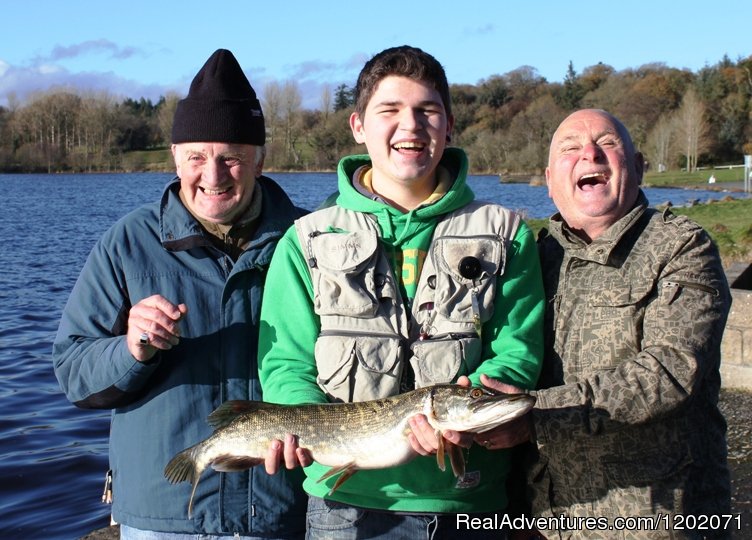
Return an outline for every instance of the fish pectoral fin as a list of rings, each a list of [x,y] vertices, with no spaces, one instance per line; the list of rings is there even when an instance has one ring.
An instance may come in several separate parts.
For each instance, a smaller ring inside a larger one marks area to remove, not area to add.
[[[354,462],[349,462],[340,466],[332,467],[317,480],[317,484],[333,476],[344,472],[349,469],[354,467]]]
[[[448,441],[445,443],[449,454],[450,463],[455,477],[459,478],[465,475],[465,461],[462,448]]]
[[[458,478],[464,475],[465,471],[465,462],[462,448],[443,438],[443,433],[437,429],[438,447],[436,457],[438,467],[442,472],[446,470],[445,458],[445,454],[449,454],[449,459],[454,475]]]
[[[445,463],[445,444],[450,445],[452,444],[448,441],[444,440],[443,434],[440,430],[436,430],[436,434],[438,441],[438,447],[436,455],[437,463],[438,467],[442,472],[446,470]]]
[[[216,471],[221,472],[238,472],[247,470],[257,465],[264,463],[264,458],[255,458],[250,456],[222,455],[214,459],[211,464],[212,468]]]
[[[329,496],[336,491],[344,482],[355,474],[359,469],[351,462],[344,465],[331,468],[316,481],[319,483],[335,475],[340,474],[329,492]]]
[[[347,469],[339,476],[329,492],[330,497],[347,479],[348,479],[354,475],[359,469],[353,468]]]

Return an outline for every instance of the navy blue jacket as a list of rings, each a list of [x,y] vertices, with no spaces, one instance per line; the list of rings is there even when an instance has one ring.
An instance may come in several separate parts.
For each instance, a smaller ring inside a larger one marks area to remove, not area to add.
[[[100,239],[89,256],[66,305],[53,348],[55,374],[69,400],[83,408],[108,408],[113,410],[110,438],[110,464],[113,471],[113,517],[117,522],[144,530],[286,536],[305,531],[305,501],[300,470],[268,476],[261,466],[242,473],[204,472],[197,488],[192,521],[187,518],[190,483],[170,485],[162,472],[173,455],[212,434],[205,418],[226,399],[262,399],[257,366],[257,342],[260,307],[266,272],[276,243],[300,213],[277,184],[261,176],[263,208],[259,226],[250,245],[235,262],[211,244],[207,234],[179,200],[179,179],[167,186],[160,202],[145,205],[122,218]],[[178,347],[158,353],[150,364],[138,363],[128,351],[125,338],[127,316],[132,304],[157,293],[176,304],[185,303],[190,311],[180,323],[181,339]]]

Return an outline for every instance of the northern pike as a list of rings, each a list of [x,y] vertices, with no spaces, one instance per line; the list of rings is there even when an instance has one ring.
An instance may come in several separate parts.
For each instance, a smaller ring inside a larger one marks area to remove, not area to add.
[[[299,447],[308,449],[316,462],[332,467],[319,481],[341,473],[331,491],[335,490],[358,470],[387,468],[405,463],[417,456],[407,438],[410,431],[408,418],[423,413],[438,436],[437,464],[441,470],[445,469],[444,455],[448,453],[455,477],[464,475],[464,459],[461,449],[443,439],[442,433],[447,430],[481,433],[522,416],[534,406],[535,398],[526,394],[504,394],[485,388],[445,384],[425,387],[392,397],[362,402],[294,405],[280,405],[256,401],[227,401],[210,414],[207,422],[216,429],[211,436],[176,455],[165,468],[165,476],[172,484],[184,481],[193,482],[187,511],[191,517],[194,497],[200,476],[207,466],[221,472],[242,471],[263,463],[273,439],[284,440],[286,433],[297,435]]]

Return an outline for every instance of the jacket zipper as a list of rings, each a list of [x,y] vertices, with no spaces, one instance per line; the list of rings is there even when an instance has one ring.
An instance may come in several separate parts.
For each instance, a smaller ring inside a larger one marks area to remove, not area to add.
[[[715,296],[719,296],[719,291],[714,288],[700,283],[681,281],[666,280],[663,284],[664,287],[669,287],[674,286],[687,288],[699,290],[706,292]]]

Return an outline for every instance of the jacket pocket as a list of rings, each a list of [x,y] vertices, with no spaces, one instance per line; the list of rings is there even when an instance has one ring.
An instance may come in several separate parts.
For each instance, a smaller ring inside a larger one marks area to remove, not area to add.
[[[384,278],[379,279],[377,284],[375,259],[378,246],[378,240],[374,231],[358,231],[349,233],[323,233],[313,236],[310,241],[312,257],[309,261],[314,289],[314,307],[317,314],[322,315],[340,314],[358,317],[369,317],[374,316],[379,306],[377,288],[384,286]]]
[[[315,346],[315,354],[318,373],[318,384],[333,399],[346,402],[362,401],[387,397],[398,393],[403,368],[402,355],[402,340],[396,336],[380,335],[364,335],[340,332],[322,332]]]
[[[613,512],[619,511],[623,515],[652,515],[658,512],[682,512],[685,494],[693,460],[686,446],[679,445],[669,452],[653,451],[648,450],[641,456],[631,459],[613,459],[603,458],[602,462],[608,484],[608,496]]]
[[[658,451],[654,452],[647,451],[641,456],[631,459],[610,459],[606,457],[601,459],[611,487],[620,487],[650,483],[654,481],[666,479],[679,474],[693,462],[687,447],[680,447],[670,454]]]
[[[415,375],[416,387],[420,387],[453,382],[461,375],[467,375],[475,371],[480,363],[481,351],[481,340],[474,334],[451,335],[413,342],[411,346],[412,356],[410,361]]]
[[[652,281],[631,284],[622,280],[608,280],[589,296],[587,309],[583,316],[583,323],[579,330],[582,349],[580,356],[583,370],[591,370],[614,369],[622,358],[633,356],[640,352],[643,335],[642,327],[646,309],[654,294],[654,285]],[[565,320],[557,324],[566,324]]]

